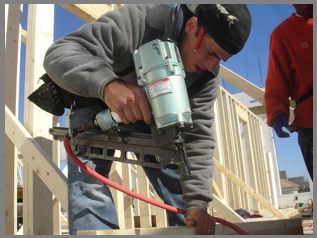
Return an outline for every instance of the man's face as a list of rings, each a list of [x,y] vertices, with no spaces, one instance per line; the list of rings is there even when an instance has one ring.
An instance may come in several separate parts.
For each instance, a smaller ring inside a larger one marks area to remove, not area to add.
[[[207,70],[212,71],[218,64],[221,59],[225,61],[232,56],[224,50],[206,33],[204,33],[203,37],[197,49],[194,49],[194,45],[198,35],[197,33],[199,28],[198,23],[196,17],[191,17],[185,24],[184,33],[182,42],[180,46],[180,53],[182,57],[183,64],[187,72],[196,73]]]
[[[297,14],[306,18],[309,18],[313,16],[313,4],[293,4],[293,6],[295,9]]]

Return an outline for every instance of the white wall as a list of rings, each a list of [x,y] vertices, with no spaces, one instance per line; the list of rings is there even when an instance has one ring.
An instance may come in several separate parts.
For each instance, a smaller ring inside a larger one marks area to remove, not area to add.
[[[298,203],[308,203],[310,199],[313,199],[313,194],[310,192],[305,192],[307,193],[302,193],[286,194],[279,197],[279,207],[280,209],[285,208],[295,207],[295,204]]]

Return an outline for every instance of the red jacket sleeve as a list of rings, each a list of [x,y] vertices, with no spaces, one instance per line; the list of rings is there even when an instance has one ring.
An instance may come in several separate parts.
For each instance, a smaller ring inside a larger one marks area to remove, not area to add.
[[[273,31],[271,35],[270,41],[269,58],[268,70],[265,88],[265,109],[267,117],[267,123],[270,127],[274,119],[278,116],[282,114],[288,117],[289,115],[289,97],[291,88],[290,81],[291,75],[291,71],[288,53],[281,40],[282,36],[280,35],[278,31]]]

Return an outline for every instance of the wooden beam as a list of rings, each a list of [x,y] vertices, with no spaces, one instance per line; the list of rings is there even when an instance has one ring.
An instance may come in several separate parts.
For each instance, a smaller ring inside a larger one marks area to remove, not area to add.
[[[61,203],[63,208],[68,211],[67,179],[65,176],[50,159],[46,159],[47,157],[45,151],[41,148],[37,142],[32,136],[15,117],[6,105],[5,107],[5,132],[8,137],[14,142],[17,148],[23,155],[23,159],[28,162],[28,163],[46,185],[53,193]]]
[[[107,12],[113,10],[113,8],[112,4],[60,4],[61,8],[62,7],[76,16],[87,22],[92,22]]]
[[[251,187],[242,180],[239,178],[232,172],[228,169],[221,165],[219,161],[215,159],[214,160],[215,169],[225,174],[227,178],[228,178],[235,184],[242,189],[251,196],[257,201],[265,208],[272,212],[276,217],[281,218],[287,218],[287,216],[282,213],[274,207],[263,197],[259,194]]]
[[[220,215],[221,213],[221,217],[231,222],[246,222],[245,219],[244,219],[240,216],[231,208],[220,199],[214,193],[213,195],[213,201],[211,202],[211,206],[213,206]]]
[[[212,192],[217,195],[220,199],[224,200],[224,197],[219,187],[214,179],[213,178],[212,188]]]
[[[5,49],[5,77],[4,81],[5,93],[5,103],[15,115],[18,115],[18,94],[20,71],[19,64],[20,66],[20,46],[21,38],[19,33],[20,29],[21,11],[22,8],[20,4],[6,4],[5,7],[7,17],[5,22],[6,26]],[[17,232],[17,152],[14,145],[6,135],[5,139],[4,150],[5,148],[4,161],[5,169],[4,173],[5,188],[4,186],[5,202],[5,234],[10,235],[15,235]]]
[[[24,94],[25,98],[43,83],[38,78],[45,72],[43,66],[43,59],[48,48],[53,42],[54,16],[54,4],[28,4],[27,32],[28,38],[26,45],[25,86]],[[53,196],[50,192],[47,187],[38,176],[32,170],[27,173],[30,176],[24,176],[24,181],[29,189],[33,191],[32,194],[26,189],[23,190],[25,195],[24,216],[24,227],[26,231],[24,234],[53,234]],[[47,143],[52,136],[48,133],[48,128],[52,127],[53,123],[53,119],[52,115],[44,111],[28,100],[24,100],[24,126],[33,137],[42,138],[37,141],[48,154],[49,158],[52,158],[52,143]],[[26,165],[24,168],[25,171],[33,166]],[[33,183],[33,189],[29,188]],[[27,211],[32,213],[27,215]],[[42,213],[44,209],[46,212]]]
[[[137,190],[139,194],[142,194],[146,196],[146,197],[150,197],[149,188],[149,181],[143,170],[142,166],[137,166],[137,171],[138,181]],[[143,228],[150,227],[151,227],[151,213],[150,204],[142,201],[141,200],[139,204],[140,208],[139,214],[140,218],[140,227],[145,227]]]
[[[111,187],[110,186],[110,190],[112,194],[115,206],[117,210],[117,215],[118,219],[119,227],[125,227],[125,219],[124,215],[125,211],[124,206],[124,194],[121,192]],[[118,184],[122,185],[123,183],[123,163],[114,161],[112,164],[111,169],[109,175],[109,179]],[[114,156],[118,156],[119,158],[119,151],[116,151]]]
[[[219,72],[222,78],[230,83],[239,89],[252,97],[259,102],[264,105],[264,90],[253,84],[239,75],[222,65],[220,67],[220,72]]]
[[[61,235],[62,231],[61,215],[61,205],[57,198],[54,195],[53,202],[53,235]],[[60,141],[56,140],[53,140],[52,145],[52,160],[59,169],[60,166],[61,152],[60,149]],[[53,126],[60,126],[59,123],[59,117],[55,116],[53,118]]]
[[[126,194],[123,195],[124,201],[123,200],[124,218],[124,227],[120,226],[122,228],[129,229],[134,227],[134,221],[133,216],[134,218],[133,209],[133,198],[130,196]],[[131,189],[130,185],[131,183],[131,170],[130,168],[131,164],[123,164],[122,167],[122,172],[123,178],[122,185],[127,188]]]
[[[152,207],[152,214],[156,215],[155,216],[156,227],[166,227],[168,226],[167,222],[168,223],[167,219],[166,210],[159,207],[153,206]],[[154,188],[154,197],[153,199],[164,203],[163,201],[158,195]],[[153,227],[153,224],[152,225]]]
[[[241,223],[234,223],[250,235],[303,235],[302,220],[298,218],[296,219],[288,219],[268,221],[260,221]],[[77,235],[194,235],[194,229],[183,226],[178,227],[158,228],[143,228],[131,229],[109,230],[81,230],[77,231]],[[237,235],[237,233],[230,228],[221,224],[216,224],[215,235]]]

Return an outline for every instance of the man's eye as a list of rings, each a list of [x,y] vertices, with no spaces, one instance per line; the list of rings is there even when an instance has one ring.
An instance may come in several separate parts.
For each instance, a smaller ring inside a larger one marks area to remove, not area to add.
[[[211,51],[208,51],[208,55],[216,58],[219,60],[221,60],[221,58],[216,55],[215,52]]]

